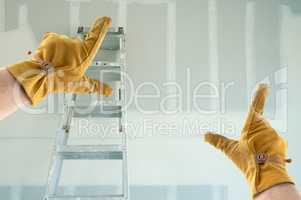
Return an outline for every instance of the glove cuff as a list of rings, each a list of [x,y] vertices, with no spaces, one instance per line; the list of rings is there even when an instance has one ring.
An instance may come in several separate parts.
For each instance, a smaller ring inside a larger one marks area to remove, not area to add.
[[[46,75],[39,64],[32,61],[23,61],[25,62],[21,62],[8,66],[7,70],[10,72],[10,73],[19,83],[23,88],[30,101],[31,105],[35,105],[39,103],[47,94],[47,86],[46,88],[47,80]]]
[[[282,166],[271,163],[266,163],[258,166],[258,172],[254,181],[252,189],[253,197],[254,197],[276,185],[287,183],[294,184],[294,183],[291,177],[289,176],[284,163]]]

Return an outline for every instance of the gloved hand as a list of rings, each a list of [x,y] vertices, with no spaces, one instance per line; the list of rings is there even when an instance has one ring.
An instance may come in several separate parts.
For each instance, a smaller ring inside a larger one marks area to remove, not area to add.
[[[32,105],[36,105],[38,103],[46,96],[50,93],[62,92],[73,93],[90,93],[95,92],[106,96],[110,96],[112,92],[112,88],[109,86],[91,78],[85,75],[85,72],[91,63],[102,43],[112,20],[108,17],[104,17],[102,18],[97,18],[84,40],[81,40],[77,38],[70,38],[66,36],[50,32],[45,33],[40,45],[34,54],[32,59],[8,66],[8,70],[22,86],[30,100]]]
[[[224,152],[236,165],[245,175],[252,191],[253,197],[275,185],[283,183],[293,183],[286,170],[286,162],[290,162],[290,160],[286,159],[286,154],[287,144],[277,133],[262,116],[264,107],[264,105],[268,90],[268,86],[265,84],[260,84],[258,88],[255,96],[251,105],[239,140],[233,140],[217,134],[209,133],[205,133],[205,141],[209,143]]]

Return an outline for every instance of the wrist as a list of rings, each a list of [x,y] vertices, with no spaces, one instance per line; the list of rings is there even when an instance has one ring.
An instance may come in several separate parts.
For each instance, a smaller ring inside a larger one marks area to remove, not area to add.
[[[5,68],[2,72],[3,76],[6,77],[7,86],[6,86],[8,91],[10,91],[11,95],[10,94],[12,102],[15,102],[16,105],[21,104],[29,105],[30,104],[30,100],[21,84],[17,81],[15,77],[6,69]]]
[[[268,190],[276,185],[285,184],[291,184],[293,185],[294,183],[290,176],[289,176],[287,171],[285,162],[280,163],[270,162],[266,162],[266,163],[255,166],[257,167],[255,179],[254,178],[251,182],[252,188],[252,192],[254,197],[263,192],[267,190]]]
[[[44,97],[41,97],[40,93],[44,93],[45,89],[45,88],[42,87],[45,85],[43,80],[42,79],[44,76],[43,70],[42,72],[41,67],[38,63],[31,61],[24,61],[8,66],[7,70],[12,77],[14,78],[15,84],[15,89],[19,90],[18,89],[18,85],[19,86],[20,93],[20,98],[17,99],[22,101],[19,103],[24,103],[34,105],[35,105]]]
[[[274,200],[283,199],[283,195],[285,195],[285,199],[296,199],[293,197],[299,197],[299,196],[298,192],[293,184],[289,183],[282,183],[270,187],[270,188],[258,194],[254,197],[254,200]]]

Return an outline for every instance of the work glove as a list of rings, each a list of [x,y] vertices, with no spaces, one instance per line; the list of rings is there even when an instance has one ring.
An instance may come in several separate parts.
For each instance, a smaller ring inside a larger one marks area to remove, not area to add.
[[[30,100],[32,105],[36,105],[46,96],[50,93],[64,92],[69,93],[97,93],[101,95],[108,96],[112,95],[112,88],[108,85],[104,84],[97,80],[92,79],[85,74],[85,72],[91,63],[102,43],[112,20],[108,17],[103,17],[101,18],[97,18],[84,39],[72,38],[52,32],[46,32],[39,46],[31,59],[8,66],[8,70],[12,75],[22,86],[25,92]]]
[[[286,141],[277,134],[277,133],[264,118],[263,115],[264,105],[268,90],[268,86],[265,84],[260,84],[253,99],[243,128],[239,140],[229,139],[221,135],[215,134],[210,132],[205,134],[205,141],[224,152],[245,175],[250,186],[253,197],[270,188],[275,185],[285,183],[293,183],[292,179],[289,176],[286,169],[286,162],[291,162],[291,160],[286,158],[286,153],[287,145]]]

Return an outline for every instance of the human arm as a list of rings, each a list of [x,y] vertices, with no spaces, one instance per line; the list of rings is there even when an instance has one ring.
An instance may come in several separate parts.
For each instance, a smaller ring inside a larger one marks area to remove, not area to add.
[[[22,104],[26,104],[26,105],[30,104],[30,100],[29,99],[25,93],[22,87],[19,83],[7,70],[8,69],[1,69],[0,72],[0,120],[3,119],[13,113],[18,109],[18,105]]]
[[[280,184],[274,186],[255,197],[255,200],[281,200],[285,199],[292,200],[301,200],[301,198],[300,194],[297,190],[295,186],[291,184]]]

